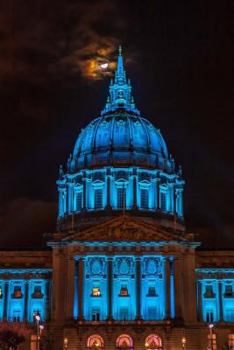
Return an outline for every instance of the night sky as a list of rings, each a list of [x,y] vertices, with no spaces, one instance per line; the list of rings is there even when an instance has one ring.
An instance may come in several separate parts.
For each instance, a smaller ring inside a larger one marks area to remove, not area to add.
[[[111,62],[115,59],[117,46],[122,43],[128,75],[131,79],[136,103],[142,114],[160,129],[177,164],[182,166],[186,181],[185,202],[185,217],[188,230],[197,233],[196,239],[203,239],[205,248],[234,248],[234,125],[233,120],[234,104],[233,93],[234,51],[232,43],[234,37],[233,6],[226,1],[183,0],[121,1],[9,0],[0,2],[0,102],[1,110],[0,165],[0,248],[38,248],[43,244],[42,234],[55,231],[57,202],[56,183],[59,164],[65,164],[81,128],[87,125],[103,108],[107,95],[110,72],[91,72],[92,64],[104,60]]]

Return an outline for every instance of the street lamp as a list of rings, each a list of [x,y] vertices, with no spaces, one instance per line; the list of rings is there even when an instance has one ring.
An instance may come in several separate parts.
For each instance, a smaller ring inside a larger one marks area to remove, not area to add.
[[[209,331],[209,336],[208,349],[213,350],[214,350],[213,337],[213,331],[214,325],[213,323],[209,323],[208,325]]]
[[[40,334],[43,328],[44,328],[40,323],[41,318],[39,313],[34,313],[33,315],[36,322],[36,349],[39,350],[40,350]]]
[[[66,336],[64,339],[64,350],[67,350],[68,348],[68,339]]]
[[[183,336],[181,340],[182,345],[182,349],[185,350],[186,348],[186,338]]]

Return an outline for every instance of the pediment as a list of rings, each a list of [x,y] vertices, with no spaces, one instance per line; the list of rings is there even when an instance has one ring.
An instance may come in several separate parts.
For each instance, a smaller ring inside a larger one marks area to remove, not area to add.
[[[137,241],[141,240],[146,241],[172,241],[185,240],[183,236],[172,232],[169,232],[154,224],[146,222],[142,220],[130,217],[126,215],[121,217],[115,218],[89,227],[79,231],[68,237],[67,239],[71,240],[80,240],[117,241],[121,240],[132,241]]]

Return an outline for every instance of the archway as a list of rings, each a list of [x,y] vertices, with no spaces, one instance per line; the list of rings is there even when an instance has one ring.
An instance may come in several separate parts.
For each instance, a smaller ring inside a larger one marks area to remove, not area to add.
[[[161,350],[162,348],[162,341],[161,337],[156,334],[150,334],[145,340],[145,349],[150,350]]]
[[[87,341],[87,348],[91,350],[95,350],[104,349],[104,341],[102,337],[99,335],[95,334],[90,336],[89,337]]]
[[[133,341],[132,337],[126,334],[123,334],[119,336],[116,341],[116,348],[120,350],[132,350],[133,348]]]

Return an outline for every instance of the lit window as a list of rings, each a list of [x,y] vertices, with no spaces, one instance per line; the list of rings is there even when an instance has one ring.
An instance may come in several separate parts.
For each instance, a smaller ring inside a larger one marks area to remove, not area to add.
[[[165,192],[161,192],[160,195],[160,206],[161,210],[166,211],[166,194]]]
[[[92,296],[98,297],[101,296],[100,288],[96,287],[95,286],[92,290]]]
[[[3,291],[1,286],[0,289],[0,300],[3,296]]]
[[[43,296],[41,289],[41,286],[35,286],[34,289],[34,291],[32,295],[33,298],[42,298]]]
[[[13,298],[22,298],[22,292],[21,287],[17,286],[15,288],[14,286]]]
[[[120,296],[128,296],[129,294],[128,295],[128,290],[126,286],[122,286],[120,292]]]
[[[94,201],[94,205],[95,209],[99,209],[103,208],[103,190],[101,189],[95,189]]]
[[[82,207],[82,192],[80,191],[81,192],[77,192],[76,205],[76,209],[77,211],[81,211]]]
[[[230,350],[233,349],[234,349],[234,334],[229,334],[228,337],[228,345]]]
[[[125,208],[126,206],[126,189],[124,188],[118,188],[117,191],[117,207],[121,209]]]
[[[162,341],[161,337],[160,337],[156,334],[152,334],[148,336],[145,340],[145,348],[149,350],[157,350],[162,349]]]
[[[141,189],[140,194],[140,207],[144,209],[148,209],[149,205],[149,191],[146,189]]]

